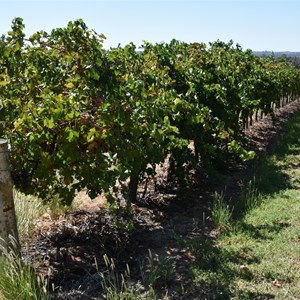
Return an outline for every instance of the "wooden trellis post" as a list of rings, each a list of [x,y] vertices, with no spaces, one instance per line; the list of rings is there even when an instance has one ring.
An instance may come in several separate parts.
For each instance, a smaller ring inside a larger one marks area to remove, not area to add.
[[[6,139],[0,139],[0,241],[1,245],[7,248],[10,242],[10,237],[12,236],[18,241],[18,237],[17,224],[14,204],[13,195],[13,186],[9,168],[8,153],[8,144]]]

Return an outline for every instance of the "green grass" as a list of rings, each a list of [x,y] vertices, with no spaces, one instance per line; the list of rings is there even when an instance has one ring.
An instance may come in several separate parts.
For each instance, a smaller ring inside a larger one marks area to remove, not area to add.
[[[152,288],[156,288],[159,284],[160,286],[164,285],[167,285],[168,281],[173,277],[174,273],[174,266],[171,261],[171,260],[167,258],[169,257],[161,259],[159,257],[155,257],[149,249],[149,253],[147,258],[148,262],[146,273],[146,275],[141,276],[146,279],[147,285]]]
[[[20,241],[21,243],[27,236],[31,235],[35,228],[37,219],[46,212],[46,207],[43,205],[41,200],[36,197],[29,195],[24,195],[18,191],[14,190],[14,200],[16,213],[18,230]]]
[[[153,287],[151,283],[146,287],[140,282],[134,282],[131,280],[130,269],[127,264],[124,274],[117,273],[116,266],[114,260],[110,259],[104,254],[104,261],[106,266],[106,270],[102,271],[98,270],[99,280],[98,284],[102,287],[104,298],[110,300],[137,300],[141,299],[150,300],[155,300],[156,298],[155,292]]]
[[[14,245],[8,250],[2,246],[0,250],[3,253],[0,257],[0,300],[46,300],[50,299],[47,290],[47,283],[45,279],[39,276],[36,276],[34,269],[27,263],[23,261],[19,254],[17,243],[12,237],[11,240],[11,245]]]
[[[300,113],[297,113],[288,125],[284,134],[275,143],[272,154],[260,158],[257,164],[254,179],[245,186],[240,201],[236,206],[233,219],[227,220],[229,209],[225,218],[230,230],[223,231],[215,238],[199,237],[189,240],[188,244],[196,259],[190,271],[195,284],[205,290],[207,299],[300,299],[300,134]],[[220,213],[227,207],[223,204],[216,210]]]
[[[41,277],[36,274],[35,270],[31,267],[29,262],[24,261],[21,257],[15,242],[13,243],[14,247],[7,249],[1,248],[2,255],[0,258],[0,300],[43,300],[51,298],[47,290],[48,290],[47,282]],[[54,217],[65,212],[64,208],[56,198],[50,205],[44,205],[41,200],[36,197],[29,195],[25,195],[17,191],[14,191],[14,199],[20,243],[23,244],[28,236],[32,234],[35,228],[37,219],[46,212],[52,217]]]
[[[231,226],[232,211],[229,206],[225,201],[223,195],[218,193],[215,193],[213,197],[213,203],[211,213],[212,220],[217,228],[221,231],[225,231],[230,230]]]

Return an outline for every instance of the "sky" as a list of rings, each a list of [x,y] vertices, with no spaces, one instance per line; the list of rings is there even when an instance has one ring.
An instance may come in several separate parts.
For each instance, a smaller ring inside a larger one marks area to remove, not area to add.
[[[207,43],[219,40],[226,42],[231,40],[241,45],[243,49],[251,49],[255,51],[300,51],[300,0],[266,0],[262,1],[250,0],[162,0],[155,0],[151,1],[143,0],[67,0],[63,1],[53,0],[36,0],[32,1],[24,0],[0,0],[0,35],[5,34],[10,30],[12,20],[16,17],[23,17],[27,37],[40,29],[50,33],[53,28],[66,27],[69,21],[73,21],[79,18],[83,19],[88,27],[107,36],[103,46],[108,49],[119,45],[123,46],[131,42],[140,47],[144,39],[153,43],[168,42],[173,38],[186,42],[202,42]]]

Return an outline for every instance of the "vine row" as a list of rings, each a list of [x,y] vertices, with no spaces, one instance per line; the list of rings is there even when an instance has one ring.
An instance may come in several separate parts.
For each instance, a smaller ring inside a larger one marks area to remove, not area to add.
[[[239,45],[217,41],[208,45],[201,43],[187,43],[173,40],[169,43],[153,44],[146,42],[139,48],[132,44],[107,50],[103,48],[104,36],[89,29],[81,19],[70,22],[66,28],[53,29],[50,34],[44,31],[36,32],[27,39],[24,33],[23,19],[17,18],[12,21],[12,30],[0,38],[0,135],[9,139],[11,150],[10,155],[15,185],[28,193],[35,193],[46,199],[51,189],[67,203],[71,203],[76,191],[87,189],[92,198],[103,191],[112,205],[121,189],[124,197],[130,201],[136,201],[138,184],[143,178],[155,175],[155,166],[169,157],[179,177],[183,174],[187,161],[195,167],[200,164],[204,170],[212,161],[221,160],[226,154],[235,155],[244,160],[252,158],[255,154],[242,148],[244,129],[255,119],[271,113],[277,108],[298,98],[300,89],[300,72],[283,59],[276,59],[271,57],[259,58],[249,50],[244,51]]]

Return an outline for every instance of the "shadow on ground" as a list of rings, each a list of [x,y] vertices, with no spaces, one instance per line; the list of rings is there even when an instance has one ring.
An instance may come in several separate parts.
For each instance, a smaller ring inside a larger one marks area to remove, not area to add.
[[[56,286],[55,299],[104,299],[99,274],[107,270],[103,258],[104,253],[116,261],[116,272],[123,273],[128,262],[131,270],[131,281],[145,285],[152,283],[155,287],[159,299],[168,294],[169,299],[231,299],[231,283],[235,278],[240,277],[250,281],[254,275],[247,269],[238,269],[233,265],[259,263],[259,258],[243,256],[241,253],[226,251],[218,246],[215,239],[216,231],[210,219],[210,210],[211,196],[216,187],[203,181],[178,197],[173,191],[169,192],[161,191],[151,195],[148,202],[134,208],[134,214],[132,218],[134,229],[130,231],[125,227],[117,227],[113,218],[123,219],[122,215],[112,216],[105,208],[95,213],[81,212],[71,213],[56,220],[42,219],[34,236],[29,238],[23,252],[25,257],[32,262],[38,273],[45,275]],[[231,170],[230,180],[226,182],[226,198],[236,201],[240,200],[242,187],[253,178],[254,171],[261,164],[262,154],[266,151],[271,151],[270,138],[280,132],[282,124],[289,118],[289,110],[285,116],[278,117],[278,123],[275,127],[271,119],[249,133],[249,139],[255,140],[256,136],[258,143],[253,144],[260,154],[256,160],[235,171]],[[265,165],[264,178],[255,178],[262,184],[257,187],[259,193],[270,195],[289,186],[289,179],[280,167],[275,166],[271,160]],[[241,222],[242,229],[257,239],[268,239],[264,231],[279,232],[289,224],[274,224],[270,227],[252,227]],[[273,295],[240,292],[239,299],[272,299]],[[263,185],[264,181],[272,182],[272,185]],[[154,274],[154,278],[149,278],[149,274]],[[225,189],[223,184],[219,190]],[[244,249],[245,254],[250,249]]]

